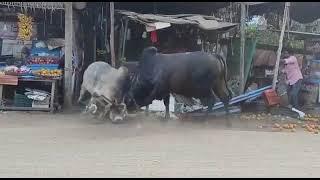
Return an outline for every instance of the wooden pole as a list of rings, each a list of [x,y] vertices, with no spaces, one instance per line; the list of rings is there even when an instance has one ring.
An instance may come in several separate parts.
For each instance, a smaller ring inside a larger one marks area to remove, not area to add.
[[[126,19],[125,22],[125,26],[123,38],[122,45],[122,47],[121,52],[122,50],[121,55],[121,59],[124,58],[125,54],[125,49],[127,36],[128,30],[128,19]]]
[[[110,31],[111,29],[110,34],[110,44],[111,54],[111,58],[112,66],[115,67],[116,67],[115,51],[114,46],[115,45],[114,42],[114,2],[110,2]]]
[[[108,36],[108,20],[107,16],[108,18],[107,11],[108,7],[109,9],[108,3],[106,3],[106,16],[105,31],[105,44],[106,52],[109,53],[110,52],[110,48],[108,39],[107,34]]]
[[[96,25],[94,25],[93,28],[93,60],[94,62],[97,61],[97,55],[96,57],[97,53],[97,48],[96,50],[97,46],[97,31],[96,33],[97,29]]]
[[[118,45],[118,49],[117,54],[119,54],[115,57],[121,58],[122,48],[123,43],[124,39],[123,36],[124,38],[124,28],[122,20],[121,22],[121,26],[118,32],[119,41]]]
[[[73,20],[73,15],[72,2],[65,2],[65,58],[64,77],[64,108],[71,108],[72,106],[72,93],[73,95],[72,88],[72,44]]]
[[[240,93],[241,95],[244,91],[245,82],[244,77],[244,71],[245,47],[245,24],[246,12],[246,8],[244,3],[241,3],[241,18],[240,35],[240,54]]]
[[[272,85],[272,89],[275,90],[278,77],[279,66],[281,53],[282,52],[283,40],[286,24],[288,17],[289,14],[288,14],[290,3],[291,2],[286,2],[285,5],[284,14],[283,16],[282,27],[279,42],[279,44],[277,52],[277,56],[276,63],[274,71],[273,81]]]

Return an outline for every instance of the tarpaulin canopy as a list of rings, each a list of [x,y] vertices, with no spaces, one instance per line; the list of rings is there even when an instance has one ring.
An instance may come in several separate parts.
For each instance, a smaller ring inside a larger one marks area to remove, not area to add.
[[[0,5],[2,5],[10,7],[14,7],[29,8],[49,9],[52,10],[60,9],[64,9],[64,2],[0,2]]]
[[[236,23],[223,22],[219,19],[213,16],[208,16],[196,14],[185,14],[171,15],[149,14],[141,14],[129,11],[121,10],[117,10],[116,12],[131,19],[131,20],[139,22],[147,26],[151,26],[150,25],[158,22],[176,24],[185,24],[194,25],[198,27],[203,30],[216,30],[227,31],[233,28],[237,27],[238,24]]]

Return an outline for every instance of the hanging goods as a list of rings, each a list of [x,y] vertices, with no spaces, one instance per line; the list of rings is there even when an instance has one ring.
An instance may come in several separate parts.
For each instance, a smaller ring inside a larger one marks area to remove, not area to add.
[[[18,37],[22,40],[26,41],[31,39],[32,33],[32,24],[33,18],[31,16],[27,16],[23,14],[18,14],[18,21],[19,19],[18,26],[19,30],[18,35]]]
[[[151,41],[152,43],[156,43],[158,40],[157,34],[156,31],[152,31],[151,34]]]
[[[143,39],[147,38],[147,32],[143,32],[142,37]]]

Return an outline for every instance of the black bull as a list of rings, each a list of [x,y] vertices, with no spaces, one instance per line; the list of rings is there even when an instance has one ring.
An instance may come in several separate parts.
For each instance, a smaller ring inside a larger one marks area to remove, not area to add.
[[[163,100],[166,108],[165,118],[169,118],[169,101],[170,93],[173,93],[189,97],[199,98],[203,104],[208,105],[208,112],[212,111],[212,108],[215,102],[214,94],[218,96],[223,103],[226,111],[228,114],[228,106],[231,95],[230,91],[227,86],[226,79],[227,72],[226,65],[221,56],[217,55],[213,55],[203,52],[175,53],[177,54],[165,54],[157,53],[157,49],[154,47],[149,47],[144,50],[135,75],[133,78],[129,93],[134,101],[127,102],[128,107],[133,106],[133,103],[141,107],[151,104],[154,99]]]

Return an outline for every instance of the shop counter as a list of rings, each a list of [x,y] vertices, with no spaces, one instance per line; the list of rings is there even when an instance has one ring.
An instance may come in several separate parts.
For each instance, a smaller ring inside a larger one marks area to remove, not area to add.
[[[58,80],[59,82],[62,78],[47,79],[37,78],[21,78],[15,77],[17,78],[17,82],[11,79],[15,79],[13,78],[5,78],[10,80],[0,81],[0,110],[4,110],[21,111],[45,111],[54,112],[55,109],[54,104],[56,96],[56,94],[55,96]],[[19,82],[47,82],[51,83],[51,90],[50,95],[51,95],[49,107],[47,108],[42,108],[28,107],[24,107],[6,106],[4,105],[2,97],[3,90],[3,86],[6,85],[18,85]],[[12,83],[7,83],[10,82]]]

